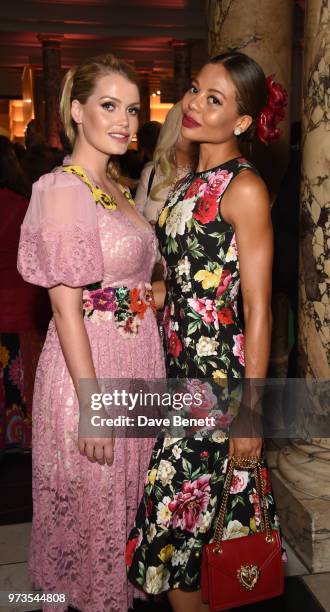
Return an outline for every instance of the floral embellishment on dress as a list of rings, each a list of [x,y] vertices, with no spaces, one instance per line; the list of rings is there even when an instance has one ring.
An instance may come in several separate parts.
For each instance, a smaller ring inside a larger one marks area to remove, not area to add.
[[[95,323],[100,324],[114,318],[119,333],[125,338],[135,337],[142,320],[148,308],[151,308],[155,313],[156,309],[151,285],[148,283],[140,283],[138,287],[130,289],[126,287],[108,287],[102,288],[101,283],[96,283],[85,288],[83,292],[83,311],[84,317]]]
[[[88,177],[82,167],[78,166],[68,165],[70,166],[63,166],[61,171],[77,176],[87,185],[91,192],[96,203],[96,204],[100,204],[103,208],[110,210],[117,210],[117,204],[114,197],[93,184]],[[121,188],[123,194],[133,207],[135,205],[130,193],[127,189]]]

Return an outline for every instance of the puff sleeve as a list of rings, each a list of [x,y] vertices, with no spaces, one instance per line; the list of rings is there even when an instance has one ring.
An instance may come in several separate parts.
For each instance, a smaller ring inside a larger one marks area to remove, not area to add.
[[[103,277],[103,260],[97,218],[96,205],[88,188],[75,176],[61,172],[54,172],[43,176],[34,184],[31,200],[21,228],[20,240],[18,252],[18,269],[24,280],[34,284],[49,288],[62,284],[72,287],[82,287],[88,284],[101,281]]]

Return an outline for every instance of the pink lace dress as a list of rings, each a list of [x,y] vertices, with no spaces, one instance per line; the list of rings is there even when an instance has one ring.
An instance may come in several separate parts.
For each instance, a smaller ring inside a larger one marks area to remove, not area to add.
[[[30,562],[31,577],[35,586],[46,592],[63,592],[69,596],[64,606],[45,605],[44,610],[64,611],[69,604],[84,612],[125,612],[132,603],[132,587],[127,584],[124,555],[127,538],[134,521],[154,440],[116,438],[114,463],[111,467],[90,462],[77,451],[78,402],[71,378],[66,365],[55,326],[52,319],[38,366],[35,384],[33,412],[33,523]],[[47,288],[62,284],[72,287],[82,287],[101,281],[101,291],[110,287],[137,288],[149,282],[156,255],[156,246],[153,230],[134,225],[120,210],[108,210],[96,203],[90,190],[78,177],[61,171],[43,176],[34,186],[32,198],[21,229],[18,268],[25,280]],[[116,322],[112,312],[89,308],[92,291],[84,294],[88,315],[84,318],[98,378],[165,378],[162,348],[152,307],[147,308],[137,327],[126,330]]]

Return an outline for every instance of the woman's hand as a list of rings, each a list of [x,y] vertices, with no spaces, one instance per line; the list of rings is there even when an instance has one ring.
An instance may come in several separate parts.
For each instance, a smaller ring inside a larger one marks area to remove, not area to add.
[[[108,465],[112,465],[114,458],[114,440],[112,437],[108,438],[99,438],[79,437],[78,442],[79,452],[83,455],[87,457],[89,461],[93,463],[97,462],[101,465],[107,464]]]
[[[250,457],[260,457],[262,449],[263,440],[261,437],[251,438],[240,438],[232,437],[229,441],[229,458],[236,457]]]

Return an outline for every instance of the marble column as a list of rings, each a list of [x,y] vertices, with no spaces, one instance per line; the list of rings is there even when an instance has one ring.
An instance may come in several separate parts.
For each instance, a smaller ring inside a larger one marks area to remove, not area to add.
[[[174,62],[174,88],[175,102],[181,99],[191,83],[191,42],[182,40],[173,40],[171,44],[172,44],[174,56],[173,58]]]
[[[279,453],[274,482],[285,536],[311,572],[330,571],[330,438],[325,438],[320,424],[329,421],[330,405],[325,415],[320,398],[322,380],[330,378],[330,317],[329,294],[330,262],[329,210],[330,200],[330,181],[329,177],[330,161],[329,93],[330,79],[330,13],[328,0],[306,0],[303,83],[302,146],[301,234],[300,245],[298,363],[301,377],[305,378],[307,386],[315,379],[319,382],[310,398],[309,421],[313,416],[314,430],[313,437],[308,441],[293,441]]]
[[[43,69],[44,77],[45,107],[45,130],[47,143],[51,146],[56,147],[61,147],[59,136],[59,132],[61,128],[61,124],[59,116],[59,98],[62,74],[61,76],[61,36],[47,35],[42,34],[38,36],[42,44]]]

